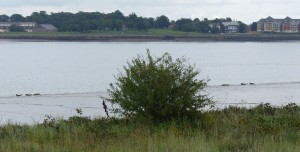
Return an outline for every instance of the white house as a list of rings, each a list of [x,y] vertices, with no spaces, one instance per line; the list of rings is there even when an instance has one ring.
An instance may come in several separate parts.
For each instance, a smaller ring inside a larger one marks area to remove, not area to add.
[[[222,22],[222,24],[223,24],[225,28],[225,32],[228,33],[234,33],[238,32],[238,29],[239,23],[235,21],[231,21],[233,22]]]
[[[0,22],[0,32],[9,32],[10,27],[13,25],[20,27],[21,27],[27,32],[57,32],[58,30],[54,25],[50,24],[38,24],[35,22]]]
[[[9,32],[9,27],[13,25],[19,26],[24,28],[24,30],[28,32],[32,32],[34,28],[38,25],[36,22],[0,22],[0,32]]]

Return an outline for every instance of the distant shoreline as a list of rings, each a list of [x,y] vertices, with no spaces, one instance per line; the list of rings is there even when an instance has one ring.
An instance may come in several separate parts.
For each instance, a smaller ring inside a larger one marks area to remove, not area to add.
[[[62,35],[56,34],[54,35],[50,33],[49,35],[45,34],[39,35],[32,34],[24,35],[25,34],[19,35],[0,35],[0,39],[13,40],[30,40],[53,41],[87,41],[110,42],[158,42],[162,41],[185,42],[200,42],[215,41],[244,42],[257,42],[264,41],[268,42],[277,41],[289,41],[300,40],[300,33],[294,34],[216,34],[194,35],[137,35],[106,35],[88,34],[82,35],[78,34]]]

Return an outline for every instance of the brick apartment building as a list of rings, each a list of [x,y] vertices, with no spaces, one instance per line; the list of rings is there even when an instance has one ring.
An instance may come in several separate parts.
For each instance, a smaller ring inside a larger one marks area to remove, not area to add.
[[[300,32],[300,19],[293,19],[289,17],[287,17],[283,19],[275,19],[269,16],[268,18],[262,19],[257,22],[257,32],[270,32],[287,33],[295,33]]]

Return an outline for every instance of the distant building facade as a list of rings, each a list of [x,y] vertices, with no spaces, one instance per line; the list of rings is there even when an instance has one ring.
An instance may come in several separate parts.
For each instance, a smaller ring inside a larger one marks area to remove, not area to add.
[[[275,19],[269,16],[268,18],[262,19],[257,22],[257,32],[276,32],[281,33],[279,32],[286,33],[295,33],[300,32],[300,19],[293,19],[289,17],[287,17],[283,19]]]
[[[0,22],[0,32],[9,32],[10,27],[14,25],[20,27],[21,27],[27,32],[53,32],[57,31],[57,28],[51,24],[38,24],[35,22]]]
[[[210,28],[216,27],[217,28],[220,30],[224,31],[226,33],[236,33],[238,32],[239,24],[238,22],[234,21],[229,21],[231,22],[214,23],[209,24]]]
[[[33,31],[38,32],[57,32],[58,30],[54,25],[50,24],[39,24],[38,27]]]
[[[229,22],[222,22],[222,23],[224,27],[224,32],[227,33],[237,33],[238,31],[239,23],[236,21],[233,21]]]
[[[0,32],[9,32],[9,28],[13,25],[21,27],[27,32],[33,32],[34,29],[37,25],[37,23],[33,22],[0,22]]]

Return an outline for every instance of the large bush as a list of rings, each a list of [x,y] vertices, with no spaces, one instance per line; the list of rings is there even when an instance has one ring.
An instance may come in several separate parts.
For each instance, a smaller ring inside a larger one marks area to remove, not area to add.
[[[186,59],[184,58],[173,60],[169,53],[165,53],[162,57],[156,58],[152,57],[149,51],[147,51],[147,57],[145,58],[139,55],[130,62],[126,63],[129,65],[124,66],[125,73],[120,73],[116,78],[117,82],[115,84],[111,84],[111,88],[108,90],[110,98],[108,99],[114,104],[118,104],[122,109],[113,109],[126,116],[142,118],[155,122],[174,120],[178,120],[194,118],[199,114],[199,110],[207,105],[212,103],[210,99],[205,95],[202,95],[198,92],[207,85],[207,80],[199,80],[195,77],[200,73],[194,67],[187,63]]]

